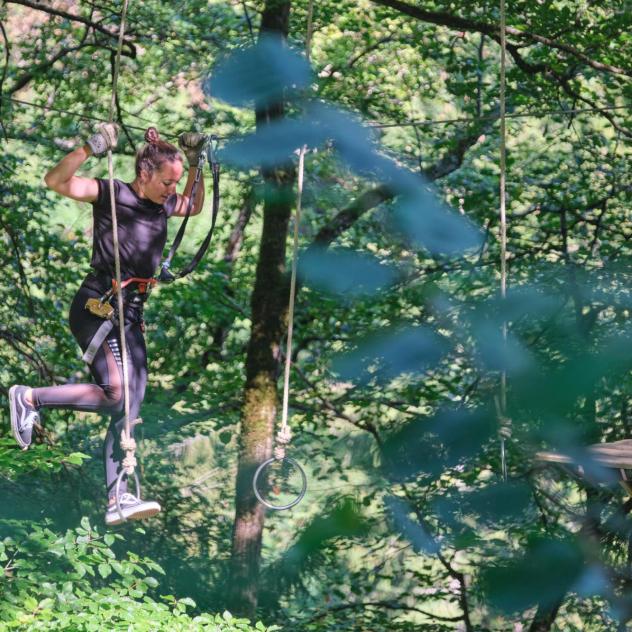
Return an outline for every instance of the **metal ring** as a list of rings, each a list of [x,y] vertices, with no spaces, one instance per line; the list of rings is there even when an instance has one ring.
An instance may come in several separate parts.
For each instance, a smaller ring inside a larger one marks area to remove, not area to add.
[[[116,507],[120,517],[123,522],[127,521],[126,517],[123,515],[122,510],[120,503],[120,486],[124,475],[127,473],[125,469],[122,469],[118,476],[116,483],[115,491],[115,495]],[[135,469],[133,473],[135,484],[135,488],[137,497],[140,498],[141,496],[141,490],[139,478]]]
[[[260,503],[269,508],[277,511],[289,509],[299,503],[305,495],[307,488],[307,478],[303,469],[296,460],[289,457],[284,457],[281,459],[277,459],[272,457],[260,464],[255,473],[253,479],[253,490],[255,495]],[[282,505],[273,505],[262,497],[257,486],[259,477],[264,468],[277,460],[280,461],[285,461],[291,464],[300,472],[302,480],[302,486],[300,491],[296,498],[289,503]]]

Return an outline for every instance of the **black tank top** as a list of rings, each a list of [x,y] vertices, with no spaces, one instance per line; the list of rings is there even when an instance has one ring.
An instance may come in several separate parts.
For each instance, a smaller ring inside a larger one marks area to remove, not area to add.
[[[167,220],[174,212],[177,200],[176,194],[171,195],[163,205],[139,197],[129,184],[114,179],[115,197],[116,201],[121,273],[122,280],[132,277],[149,278],[153,276],[160,262],[167,238]],[[93,248],[91,265],[97,275],[114,277],[114,264],[112,223],[110,203],[109,180],[97,179],[99,191],[97,199],[93,204]]]

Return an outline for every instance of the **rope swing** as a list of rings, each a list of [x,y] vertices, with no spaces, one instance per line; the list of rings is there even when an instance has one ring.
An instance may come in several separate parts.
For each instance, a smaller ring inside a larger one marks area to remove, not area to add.
[[[291,508],[300,502],[306,493],[307,481],[305,472],[296,460],[286,456],[286,449],[293,437],[288,421],[290,378],[294,324],[294,310],[295,306],[299,232],[301,216],[304,175],[304,162],[307,146],[303,145],[298,151],[297,192],[296,208],[293,235],[291,273],[288,314],[288,325],[285,358],[282,413],[280,426],[275,438],[274,456],[261,463],[257,469],[253,478],[253,490],[256,497],[263,505],[274,510],[283,510]],[[291,499],[286,502],[272,502],[265,492],[269,491],[278,496],[281,492],[281,485],[288,488],[288,480],[292,476],[295,482],[293,487],[297,490]],[[310,60],[313,25],[313,0],[310,0],[308,5],[305,53],[308,61]],[[263,492],[260,479],[265,479],[265,489]]]
[[[111,148],[107,150],[109,188],[112,224],[116,289],[122,365],[124,392],[124,414],[125,424],[120,436],[120,445],[125,454],[123,461],[123,467],[117,479],[115,491],[116,506],[121,519],[125,521],[120,502],[120,486],[124,475],[134,476],[137,496],[141,496],[139,479],[135,469],[137,462],[135,456],[136,443],[131,435],[132,427],[141,422],[141,419],[130,421],[129,386],[129,374],[125,333],[125,319],[121,276],[119,240],[116,207],[114,181],[113,156]],[[125,24],[129,0],[124,0],[121,16],[118,41],[113,72],[111,97],[109,113],[109,123],[113,123],[116,100],[120,61],[125,30]]]
[[[299,231],[301,215],[302,198],[304,175],[304,160],[307,149],[304,145],[298,151],[297,197],[293,236],[291,274],[288,315],[288,327],[285,358],[282,413],[281,423],[275,438],[274,456],[268,459],[258,466],[253,479],[253,490],[258,500],[268,508],[276,510],[282,510],[291,508],[300,502],[304,496],[307,488],[307,479],[304,471],[297,461],[286,456],[286,447],[291,443],[292,433],[288,421],[290,377],[294,323],[294,309],[295,305]],[[268,479],[265,485],[266,489],[278,495],[281,485],[286,487],[290,476],[298,478],[298,490],[293,498],[287,502],[272,502],[267,493],[262,490],[261,478]],[[271,481],[271,476],[278,480]]]

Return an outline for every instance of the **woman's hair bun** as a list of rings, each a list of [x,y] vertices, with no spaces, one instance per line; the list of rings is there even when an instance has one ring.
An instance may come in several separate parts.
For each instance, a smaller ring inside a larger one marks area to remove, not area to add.
[[[154,144],[158,142],[160,138],[158,131],[154,127],[150,127],[146,130],[144,138],[146,142],[150,144]]]

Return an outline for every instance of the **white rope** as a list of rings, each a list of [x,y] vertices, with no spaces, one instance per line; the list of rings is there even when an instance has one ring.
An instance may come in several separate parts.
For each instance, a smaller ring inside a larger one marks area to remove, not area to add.
[[[281,424],[275,439],[276,446],[274,450],[274,457],[279,460],[285,458],[285,448],[291,442],[292,434],[288,422],[289,398],[289,384],[292,350],[296,288],[299,230],[301,215],[303,185],[304,179],[304,159],[308,147],[304,146],[298,150],[299,160],[297,178],[297,197],[292,250],[291,276],[288,317],[288,327],[285,360],[283,394],[282,415]],[[306,58],[310,60],[313,23],[313,0],[310,0],[308,6],[306,42]]]
[[[289,382],[292,352],[294,320],[298,250],[299,230],[301,215],[302,198],[304,175],[304,159],[307,147],[303,146],[299,151],[299,159],[297,181],[297,198],[293,237],[291,275],[289,303],[288,324],[285,364],[283,394],[282,418],[280,427],[276,437],[275,458],[280,459],[285,458],[285,447],[291,440],[292,436],[288,421],[289,397]]]
[[[500,231],[501,261],[501,301],[505,302],[507,289],[507,233],[506,210],[506,13],[505,0],[500,0],[500,36],[501,52],[500,75],[500,178],[499,186],[500,202]],[[507,378],[506,371],[503,367],[501,374],[499,412],[501,428],[501,468],[503,480],[507,480],[507,468],[505,448],[505,436],[508,432],[507,405]],[[502,342],[506,352],[507,346],[508,323],[503,316],[502,331]]]
[[[124,410],[125,428],[123,437],[131,437],[129,390],[129,377],[127,351],[125,335],[125,319],[123,297],[121,286],[121,275],[119,242],[114,183],[114,175],[112,149],[108,149],[107,155],[108,159],[109,190],[110,196],[113,237],[113,244],[117,301],[119,321],[119,333],[121,349],[124,390]],[[109,114],[109,122],[112,123],[114,119],[114,114],[121,54],[125,29],[125,22],[128,4],[128,0],[124,0],[120,24],[118,44],[114,66],[112,82],[112,91]],[[125,465],[128,475],[134,472],[135,461],[132,448],[127,454]],[[128,443],[127,448],[133,447]]]

